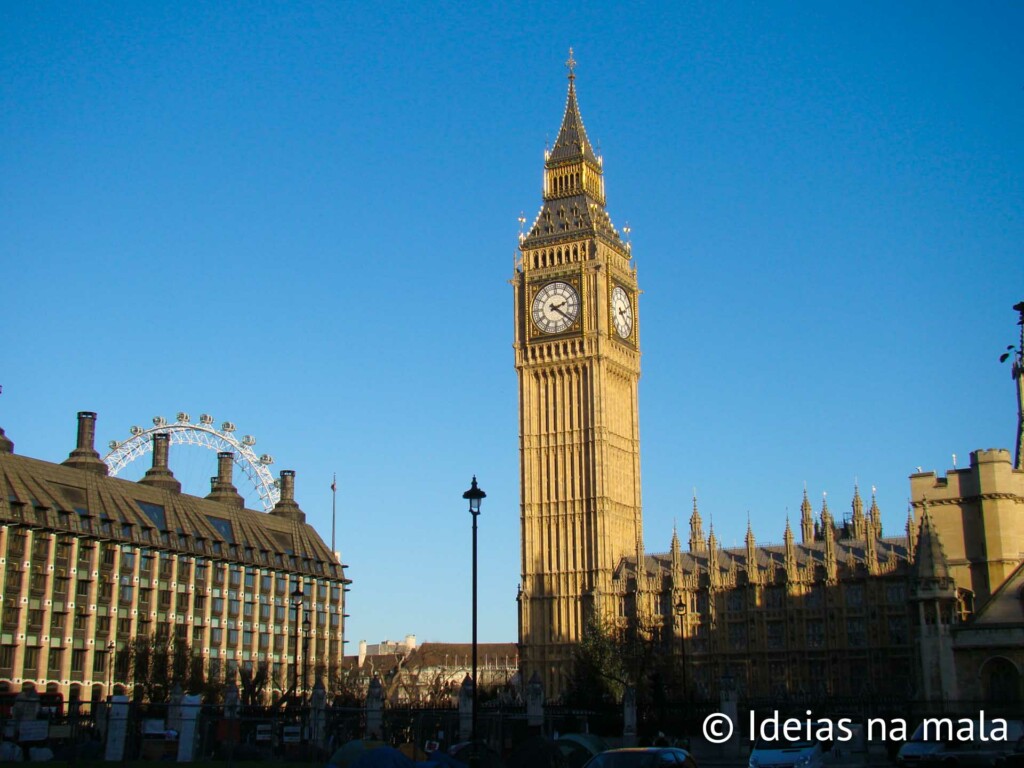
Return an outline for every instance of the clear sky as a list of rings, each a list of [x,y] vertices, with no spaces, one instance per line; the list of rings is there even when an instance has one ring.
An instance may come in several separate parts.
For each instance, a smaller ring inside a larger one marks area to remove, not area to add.
[[[899,534],[906,518],[909,472],[965,465],[973,448],[1012,447],[1016,406],[1008,367],[997,356],[1019,336],[1011,306],[1024,298],[1024,5],[1014,2],[415,3],[5,3],[0,11],[0,422],[20,453],[60,462],[73,447],[77,410],[98,411],[98,447],[159,415],[207,412],[254,436],[280,469],[297,470],[297,499],[321,534],[330,539],[331,473],[338,473],[338,546],[351,570],[349,646],[415,633],[422,642],[470,639],[470,519],[461,496],[475,472],[487,496],[480,521],[481,641],[514,641],[519,571],[517,389],[512,350],[512,271],[520,211],[531,221],[539,207],[543,149],[556,135],[565,105],[567,48],[574,46],[580,107],[590,138],[602,150],[611,218],[630,227],[641,287],[641,421],[644,523],[648,551],[667,551],[674,520],[685,534],[694,488],[723,545],[741,544],[749,513],[759,542],[781,542],[787,512],[796,517],[805,483],[817,511],[825,491],[834,515],[847,514],[855,480],[866,497],[875,484],[886,534]],[[172,467],[191,490],[205,494],[216,463],[212,452],[173,448]]]

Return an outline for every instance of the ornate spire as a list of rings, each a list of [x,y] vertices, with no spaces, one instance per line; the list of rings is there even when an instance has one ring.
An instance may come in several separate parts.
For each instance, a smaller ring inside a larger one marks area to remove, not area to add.
[[[721,580],[721,576],[718,559],[718,543],[714,531],[712,522],[709,528],[709,536],[707,541],[708,561],[709,582],[711,586],[718,586]]]
[[[866,539],[866,523],[863,510],[863,502],[859,493],[859,486],[855,481],[855,491],[851,505],[852,511],[853,538],[859,540]]]
[[[794,538],[788,515],[787,515],[784,535],[785,551],[785,566],[788,580],[792,582],[796,581],[797,573],[797,563]]]
[[[689,548],[690,552],[700,552],[705,550],[706,546],[702,526],[702,520],[698,508],[696,493],[694,490],[693,501],[693,510],[690,519],[690,525]]]
[[[823,513],[822,522],[822,534],[824,542],[824,557],[826,573],[826,581],[830,584],[835,584],[838,579],[838,574],[835,541],[835,531],[831,515],[826,508]]]
[[[812,508],[808,498],[806,484],[803,493],[803,497],[801,505],[801,537],[803,545],[810,544],[814,539],[814,521]]]
[[[872,486],[872,494],[871,503],[868,514],[868,524],[869,532],[876,538],[882,538],[882,527],[880,510],[877,504],[876,491],[875,486]]]
[[[628,248],[613,225],[605,208],[606,202],[601,158],[596,154],[584,128],[575,87],[575,69],[576,63],[571,50],[566,64],[569,69],[566,107],[558,134],[553,146],[545,151],[544,203],[535,221],[521,242],[520,248],[533,248],[552,240],[561,240],[567,238],[601,236],[628,258]]]
[[[673,531],[670,547],[671,565],[673,576],[680,579],[682,575],[682,569],[681,546],[677,531],[677,527],[674,522]]]
[[[915,553],[917,542],[917,529],[915,524],[912,505],[908,504],[908,513],[905,528],[907,539],[907,549],[908,559],[913,560]]]
[[[750,519],[748,512],[747,529],[745,538],[746,550],[746,565],[749,583],[759,583],[759,570],[757,560],[757,554],[756,543]]]
[[[600,163],[587,137],[577,101],[575,86],[575,69],[576,63],[571,47],[566,65],[569,71],[568,78],[569,85],[565,112],[558,136],[547,158],[549,163],[585,160],[599,167]]]

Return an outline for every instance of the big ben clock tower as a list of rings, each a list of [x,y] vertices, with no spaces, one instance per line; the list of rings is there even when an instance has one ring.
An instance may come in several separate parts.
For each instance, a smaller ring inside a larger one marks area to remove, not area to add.
[[[602,163],[588,140],[577,103],[573,56],[570,48],[567,105],[557,140],[545,154],[542,210],[520,242],[520,255],[513,281],[515,298],[515,363],[519,381],[521,532],[522,580],[519,599],[519,637],[524,680],[538,672],[549,697],[563,693],[573,646],[579,641],[589,616],[607,614],[613,571],[624,556],[642,551],[638,402],[640,364],[637,281],[628,244],[624,243],[606,211]]]

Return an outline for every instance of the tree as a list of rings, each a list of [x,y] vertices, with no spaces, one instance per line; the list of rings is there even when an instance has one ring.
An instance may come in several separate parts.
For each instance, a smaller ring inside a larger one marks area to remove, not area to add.
[[[587,623],[580,641],[573,650],[573,667],[564,699],[567,704],[578,706],[592,706],[597,702],[620,702],[627,686],[635,688],[638,705],[645,706],[663,704],[664,690],[673,686],[678,676],[677,665],[670,649],[662,626],[650,621],[633,617],[621,626],[613,626],[594,617]]]
[[[578,706],[587,706],[599,702],[617,702],[621,700],[626,686],[631,683],[622,653],[623,646],[621,633],[593,616],[587,623],[580,641],[573,650],[573,664],[568,686],[564,696],[566,703]]]

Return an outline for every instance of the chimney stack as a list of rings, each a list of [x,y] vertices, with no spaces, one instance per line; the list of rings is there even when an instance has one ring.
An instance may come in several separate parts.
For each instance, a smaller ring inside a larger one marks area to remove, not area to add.
[[[77,446],[63,463],[64,465],[102,475],[108,475],[108,467],[100,458],[94,447],[96,413],[83,411],[78,413]]]
[[[233,475],[234,453],[228,452],[218,452],[218,475],[211,478],[211,493],[205,498],[239,508],[244,508],[244,499],[233,484]]]
[[[181,484],[174,477],[169,467],[169,447],[170,435],[166,433],[158,433],[153,435],[152,442],[153,458],[151,468],[145,472],[145,476],[138,482],[163,489],[176,493],[181,493]]]
[[[0,453],[14,453],[14,443],[6,436],[2,427],[0,427]]]
[[[305,522],[305,514],[294,500],[294,482],[295,472],[291,470],[281,470],[280,475],[280,499],[270,513],[301,522]]]

